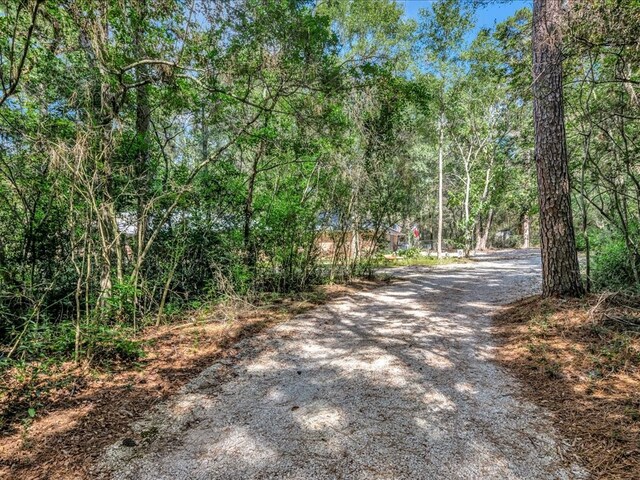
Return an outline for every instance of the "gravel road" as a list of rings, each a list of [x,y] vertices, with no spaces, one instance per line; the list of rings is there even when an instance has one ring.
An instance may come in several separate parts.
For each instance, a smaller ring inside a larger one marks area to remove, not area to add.
[[[336,300],[241,343],[242,357],[232,365],[219,363],[208,369],[172,400],[135,426],[147,441],[136,447],[113,446],[105,457],[116,479],[567,479],[587,477],[566,449],[565,441],[555,432],[551,415],[518,396],[518,382],[493,362],[489,315],[500,305],[539,290],[540,259],[533,250],[486,255],[468,264],[454,264],[435,269],[414,267],[393,270],[401,279],[385,287]]]

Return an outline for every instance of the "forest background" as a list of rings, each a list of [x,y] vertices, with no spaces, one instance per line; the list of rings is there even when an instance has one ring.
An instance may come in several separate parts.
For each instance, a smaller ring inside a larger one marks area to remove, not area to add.
[[[133,338],[140,328],[167,322],[184,312],[234,296],[250,300],[266,292],[285,293],[369,274],[384,261],[390,227],[406,233],[405,257],[420,257],[422,250],[473,252],[492,247],[526,247],[539,244],[538,204],[532,110],[532,15],[526,6],[496,25],[476,27],[476,3],[445,0],[416,5],[388,0],[239,0],[220,2],[161,0],[1,1],[0,5],[0,339],[3,369],[41,361],[136,359],[142,351]],[[637,290],[640,285],[640,101],[638,97],[640,18],[636,1],[573,2],[563,13],[564,106],[577,248],[584,252],[583,273],[587,290]]]

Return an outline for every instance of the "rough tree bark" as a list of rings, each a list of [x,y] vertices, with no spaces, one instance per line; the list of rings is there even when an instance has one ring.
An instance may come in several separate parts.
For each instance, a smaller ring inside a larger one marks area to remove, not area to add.
[[[540,215],[540,229],[544,296],[581,296],[584,292],[580,276],[574,233],[571,205],[566,138],[564,123],[561,44],[562,38],[560,27],[561,0],[534,0],[533,17],[533,75],[535,148],[539,193]]]

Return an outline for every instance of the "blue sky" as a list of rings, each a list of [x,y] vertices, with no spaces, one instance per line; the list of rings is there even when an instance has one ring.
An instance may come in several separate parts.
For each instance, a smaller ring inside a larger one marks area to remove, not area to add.
[[[492,27],[495,23],[499,23],[515,13],[518,10],[525,7],[531,7],[532,2],[529,0],[521,0],[488,5],[479,9],[476,14],[476,29],[488,27]],[[405,8],[406,15],[411,18],[417,18],[419,9],[428,8],[432,0],[395,0]]]

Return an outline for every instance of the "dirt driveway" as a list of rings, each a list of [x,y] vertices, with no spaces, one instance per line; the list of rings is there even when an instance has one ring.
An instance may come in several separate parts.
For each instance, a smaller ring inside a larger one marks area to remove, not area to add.
[[[215,364],[171,401],[136,426],[142,439],[137,446],[115,445],[108,453],[108,463],[115,468],[114,478],[129,479],[524,479],[581,478],[585,475],[554,430],[549,414],[519,397],[517,381],[493,363],[489,316],[498,306],[538,290],[539,258],[533,251],[502,253],[436,269],[408,268],[397,271],[402,279],[386,287],[337,300],[243,342],[243,356],[234,364]]]

